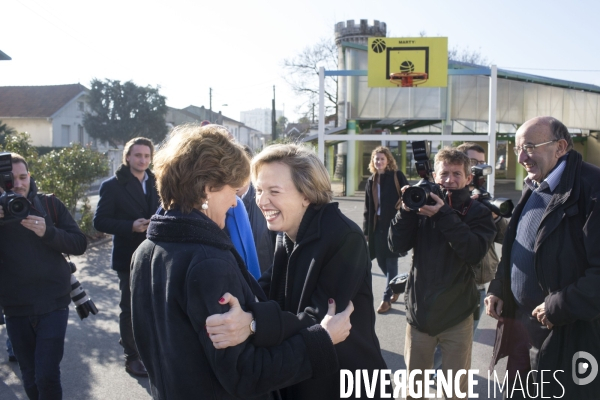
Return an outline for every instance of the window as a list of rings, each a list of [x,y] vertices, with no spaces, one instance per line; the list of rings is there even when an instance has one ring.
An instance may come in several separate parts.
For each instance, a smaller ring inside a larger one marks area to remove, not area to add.
[[[79,143],[83,145],[84,143],[84,129],[82,125],[78,125],[78,137]]]
[[[79,111],[84,111],[84,102],[78,102],[78,107]]]
[[[62,125],[61,128],[62,134],[61,141],[62,146],[68,146],[70,143],[70,126],[68,125]]]

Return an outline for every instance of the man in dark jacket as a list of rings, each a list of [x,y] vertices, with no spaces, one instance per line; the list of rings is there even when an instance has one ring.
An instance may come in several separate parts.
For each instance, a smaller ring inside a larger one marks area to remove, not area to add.
[[[600,391],[597,358],[600,354],[600,247],[600,204],[597,199],[600,195],[600,169],[582,161],[582,156],[572,149],[573,142],[567,128],[559,121],[550,117],[538,117],[524,123],[517,132],[515,139],[515,153],[527,172],[522,198],[516,208],[506,233],[501,259],[495,279],[490,283],[486,305],[486,313],[499,320],[492,362],[492,367],[502,357],[509,356],[507,366],[510,382],[507,398],[539,398],[535,391],[542,391],[544,397],[579,399],[597,398]],[[545,378],[541,373],[547,370]]]
[[[14,192],[25,197],[32,203],[31,214],[21,221],[0,207],[0,306],[6,316],[7,331],[20,367],[25,391],[30,399],[46,398],[58,399],[62,397],[62,388],[60,378],[60,363],[62,359],[68,318],[68,306],[71,301],[70,295],[71,287],[70,282],[71,270],[62,253],[77,255],[84,254],[88,241],[61,201],[52,196],[38,194],[35,183],[29,174],[26,160],[18,154],[12,154],[12,171],[14,178]]]
[[[113,234],[112,269],[117,271],[121,294],[120,305],[121,311],[119,319],[120,327],[120,343],[123,347],[126,359],[125,366],[127,372],[137,376],[147,376],[147,372],[139,358],[133,335],[131,319],[130,268],[131,258],[136,249],[146,239],[146,231],[151,217],[156,211],[158,207],[158,194],[156,188],[154,175],[148,168],[152,160],[154,149],[153,143],[148,139],[139,137],[131,140],[125,145],[123,153],[123,163],[118,169],[114,177],[102,183],[99,193],[100,197],[93,222],[95,228],[99,231]]]
[[[249,220],[253,235],[261,273],[265,273],[272,265],[273,261],[277,232],[273,232],[268,230],[266,219],[256,203],[256,191],[253,185],[249,181],[248,185],[240,189],[241,198],[248,214]]]
[[[413,263],[406,286],[405,302],[407,307],[407,326],[404,356],[408,371],[432,369],[435,346],[441,345],[444,371],[446,378],[452,370],[452,379],[459,370],[470,368],[473,331],[473,314],[480,300],[474,277],[473,266],[477,266],[488,250],[496,234],[496,230],[489,210],[479,202],[471,199],[468,184],[471,180],[469,157],[454,149],[442,149],[435,157],[435,182],[444,188],[447,198],[446,202],[432,192],[431,197],[437,204],[423,206],[416,212],[409,209],[404,205],[392,222],[389,234],[391,250],[398,252],[413,249]],[[467,388],[466,375],[461,375],[460,390],[464,393]],[[423,374],[416,377],[423,382]]]

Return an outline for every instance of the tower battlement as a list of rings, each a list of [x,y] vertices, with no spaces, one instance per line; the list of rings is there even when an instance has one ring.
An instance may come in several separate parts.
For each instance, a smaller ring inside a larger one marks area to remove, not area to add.
[[[386,37],[386,23],[374,20],[372,25],[370,25],[368,20],[362,18],[358,24],[353,20],[349,20],[336,23],[335,28],[335,35],[336,45],[339,46],[342,41],[364,44],[366,45],[368,37]]]

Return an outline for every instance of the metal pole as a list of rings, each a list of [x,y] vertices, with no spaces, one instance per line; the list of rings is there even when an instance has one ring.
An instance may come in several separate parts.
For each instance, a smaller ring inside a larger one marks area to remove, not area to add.
[[[492,174],[488,176],[487,187],[490,196],[494,197],[495,176],[496,144],[497,140],[496,129],[496,119],[497,97],[497,66],[492,64],[491,68],[489,92],[489,105],[488,142],[488,162],[492,167]]]
[[[324,67],[319,67],[319,113],[318,136],[318,156],[322,163],[324,161],[325,147],[324,133],[325,117],[324,91],[324,87],[325,71]]]
[[[274,142],[277,138],[276,126],[277,122],[276,119],[275,100],[275,85],[273,85],[273,91],[272,110],[272,119],[272,139]]]

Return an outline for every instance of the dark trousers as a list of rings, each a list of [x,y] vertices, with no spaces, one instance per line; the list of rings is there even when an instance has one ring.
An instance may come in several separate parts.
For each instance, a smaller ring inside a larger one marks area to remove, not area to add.
[[[547,328],[538,322],[535,318],[531,316],[531,312],[519,309],[515,313],[514,336],[516,341],[508,358],[507,369],[509,376],[509,385],[511,389],[517,370],[525,387],[527,374],[530,370],[538,371],[540,349],[550,332]],[[503,399],[522,399],[539,398],[539,393],[537,393],[532,383],[537,382],[537,372],[532,372],[533,382],[530,378],[529,386],[531,397],[526,393],[527,391],[514,390],[512,398],[506,390],[503,395]],[[521,341],[516,339],[521,337]]]
[[[121,292],[121,297],[119,305],[121,310],[119,317],[120,337],[120,344],[123,346],[126,359],[133,359],[138,358],[138,353],[133,334],[131,311],[130,273],[129,271],[117,271],[119,279],[119,288]]]
[[[386,287],[383,296],[383,301],[390,301],[393,294],[393,292],[388,283],[398,274],[398,256],[386,257],[391,254],[388,245],[388,229],[383,230],[377,227],[375,231],[375,250],[377,262],[383,273],[386,277]]]
[[[6,316],[7,332],[13,346],[14,353],[17,358],[21,372],[25,391],[30,400],[47,400],[62,399],[62,388],[60,378],[60,363],[63,357],[65,337],[69,310],[65,308],[37,316]]]

